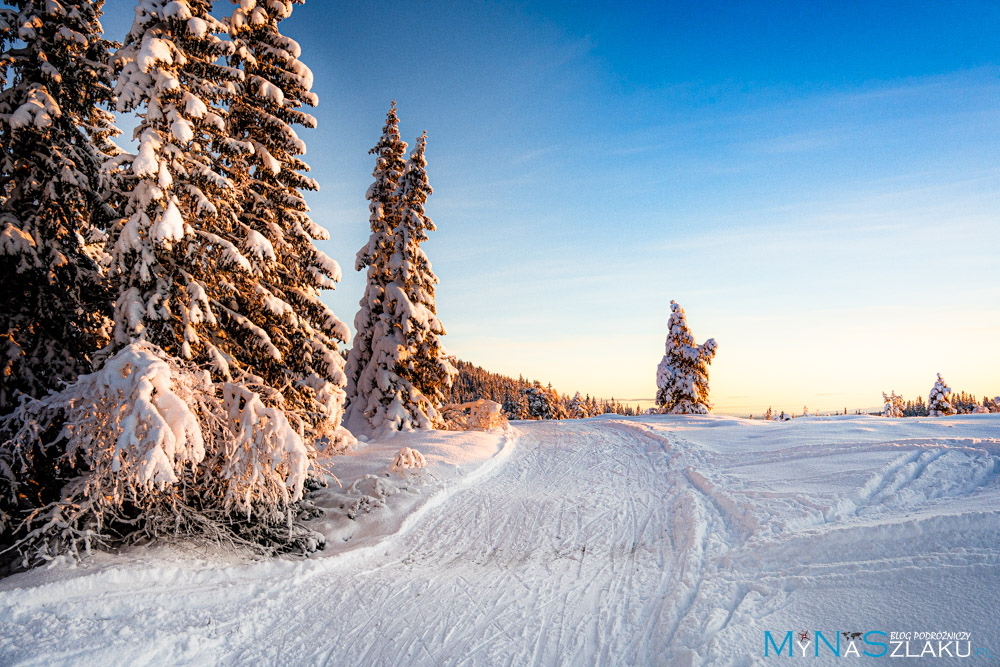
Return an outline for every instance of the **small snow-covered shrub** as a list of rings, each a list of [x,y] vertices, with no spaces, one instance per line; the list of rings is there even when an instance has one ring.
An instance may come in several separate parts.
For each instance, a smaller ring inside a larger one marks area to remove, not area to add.
[[[221,458],[221,475],[225,489],[224,501],[226,509],[236,509],[249,513],[254,501],[271,505],[288,503],[301,497],[310,462],[308,451],[301,435],[291,427],[283,411],[264,406],[259,395],[236,383],[225,383],[223,387],[223,404],[236,436],[233,440],[225,442]]]
[[[485,431],[503,429],[508,423],[503,411],[503,406],[499,403],[485,399],[478,399],[471,402],[448,405],[441,408],[441,413],[446,430],[481,430]]]
[[[481,430],[492,430],[504,428],[507,424],[507,420],[502,409],[502,405],[497,402],[484,399],[479,399],[475,403],[471,410],[469,417],[469,424],[472,429]]]
[[[893,391],[888,395],[883,392],[884,405],[883,410],[883,416],[889,418],[903,418],[905,405],[904,407],[903,397]]]
[[[213,383],[207,373],[177,360],[150,343],[133,343],[112,356],[98,372],[83,376],[58,393],[24,403],[0,423],[0,560],[25,568],[65,552],[75,556],[97,544],[118,545],[164,536],[197,537],[246,546],[261,554],[320,548],[323,539],[294,521],[308,472],[315,464],[316,453],[282,411],[264,406],[259,395],[245,385]]]
[[[423,456],[419,451],[408,447],[403,447],[396,456],[390,468],[391,471],[401,471],[406,469],[421,468],[426,468],[426,461]]]

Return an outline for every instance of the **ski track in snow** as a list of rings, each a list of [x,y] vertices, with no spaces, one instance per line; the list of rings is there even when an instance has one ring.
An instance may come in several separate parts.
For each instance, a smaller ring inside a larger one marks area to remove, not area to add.
[[[937,630],[967,631],[998,653],[1000,606],[1000,419],[994,417],[927,420],[804,419],[782,425],[707,416],[518,423],[519,439],[464,485],[424,507],[393,536],[335,557],[223,567],[131,562],[121,569],[14,576],[0,592],[0,664],[282,664],[341,665],[704,664],[743,665],[763,663],[763,630]]]

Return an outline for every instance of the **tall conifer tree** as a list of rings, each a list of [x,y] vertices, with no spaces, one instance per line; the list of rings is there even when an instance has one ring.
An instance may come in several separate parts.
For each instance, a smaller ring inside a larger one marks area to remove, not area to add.
[[[426,215],[425,206],[428,196],[433,193],[426,174],[426,131],[418,139],[397,189],[397,205],[400,210],[398,228],[394,235],[393,252],[390,263],[393,273],[387,304],[399,322],[405,341],[405,349],[398,362],[399,374],[427,399],[428,404],[421,403],[412,407],[431,416],[429,410],[437,410],[445,401],[447,392],[457,371],[451,358],[445,351],[439,339],[447,333],[437,314],[435,299],[435,286],[439,282],[425,253],[420,245],[429,238],[427,233],[436,229],[431,219]]]
[[[358,254],[357,269],[368,268],[366,293],[355,321],[357,333],[348,361],[350,416],[352,426],[377,433],[418,428],[432,428],[440,422],[439,410],[456,370],[438,340],[446,332],[436,314],[434,291],[437,280],[420,245],[434,226],[423,207],[432,190],[426,176],[425,135],[420,137],[408,163],[402,161],[406,146],[399,138],[394,102],[380,141],[372,151],[378,155],[373,184],[369,190],[371,234],[369,241]]]
[[[299,59],[302,50],[296,42],[280,33],[279,25],[302,0],[242,1],[230,18],[230,32],[235,48],[229,62],[245,73],[230,108],[229,123],[231,136],[254,147],[252,155],[238,155],[231,164],[231,173],[238,189],[240,212],[236,231],[256,279],[252,291],[235,295],[240,311],[262,329],[280,354],[280,358],[259,353],[258,347],[233,349],[233,354],[282,394],[286,407],[305,412],[313,427],[338,427],[343,416],[346,378],[338,344],[347,342],[349,330],[319,298],[320,290],[334,288],[342,273],[338,264],[315,247],[312,241],[330,238],[326,230],[312,220],[301,191],[318,189],[317,183],[306,175],[310,167],[300,158],[307,149],[291,125],[315,128],[316,119],[301,109],[303,105],[316,106],[317,98],[310,90],[314,76]]]
[[[300,479],[316,456],[316,449],[303,440],[306,425],[285,407],[282,390],[267,377],[268,364],[283,362],[282,353],[258,319],[263,311],[248,307],[248,299],[263,299],[266,288],[260,284],[261,266],[275,253],[271,242],[240,219],[244,209],[240,196],[251,191],[238,189],[233,169],[257,146],[245,138],[232,138],[228,114],[235,104],[245,74],[225,62],[237,46],[220,38],[228,26],[210,16],[211,0],[140,0],[133,28],[115,57],[122,71],[116,87],[120,110],[140,109],[141,121],[136,131],[138,153],[116,158],[114,175],[124,194],[126,217],[115,237],[112,266],[120,285],[115,310],[115,346],[150,344],[169,358],[189,361],[212,370],[231,427],[238,424],[240,432],[234,440],[221,435],[210,419],[204,424],[210,475],[218,475],[227,510],[232,508],[232,485],[247,482],[246,504],[268,484],[281,478],[296,488],[278,503],[263,506],[268,523],[285,511],[281,503],[297,501],[301,495]],[[274,300],[272,311],[285,310]]]
[[[369,202],[371,232],[369,240],[357,253],[355,267],[357,271],[366,270],[366,287],[355,318],[355,336],[347,361],[348,422],[354,429],[370,426],[376,405],[369,406],[369,397],[378,386],[378,379],[373,363],[373,351],[377,338],[387,332],[380,331],[380,318],[386,287],[390,281],[388,260],[393,248],[392,235],[397,224],[396,189],[405,167],[405,153],[407,145],[400,138],[395,101],[392,101],[379,142],[368,152],[376,156],[376,164],[373,173],[374,180],[365,195]]]
[[[113,269],[118,278],[120,290],[115,310],[115,344],[121,346],[134,341],[149,341],[173,356],[208,364],[216,378],[231,379],[240,368],[238,349],[277,359],[280,353],[263,330],[239,310],[239,296],[253,291],[253,268],[242,247],[247,238],[238,219],[237,188],[222,168],[223,162],[253,151],[250,144],[229,138],[225,109],[241,77],[240,72],[219,62],[233,47],[219,37],[226,26],[209,15],[210,0],[140,0],[134,24],[116,58],[122,70],[116,87],[120,111],[141,110],[137,134],[139,152],[116,159],[118,185],[125,194],[124,220],[113,245]]]
[[[91,369],[91,357],[107,340],[111,298],[103,273],[103,232],[113,215],[104,203],[99,181],[100,164],[114,149],[109,138],[115,133],[109,113],[101,108],[112,100],[109,43],[103,39],[100,21],[102,0],[15,0],[0,10],[1,66],[5,83],[0,99],[0,335],[0,415],[13,410],[20,392],[36,398]]]

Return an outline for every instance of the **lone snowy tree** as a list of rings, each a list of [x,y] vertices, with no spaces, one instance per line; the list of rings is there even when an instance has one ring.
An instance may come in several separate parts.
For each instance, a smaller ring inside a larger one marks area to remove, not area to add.
[[[929,416],[934,417],[948,416],[957,413],[954,407],[951,403],[950,395],[952,390],[943,379],[940,373],[938,373],[936,382],[930,392],[928,402],[928,408]]]
[[[103,233],[114,214],[104,203],[99,181],[100,164],[115,150],[109,140],[115,132],[109,113],[99,108],[112,100],[108,42],[102,38],[100,20],[102,0],[15,0],[0,10],[1,63],[4,85],[0,97],[0,335],[0,415],[14,409],[19,392],[36,398],[91,369],[91,355],[107,342],[111,298],[103,273]]]
[[[338,344],[348,341],[349,330],[319,298],[320,290],[334,288],[342,273],[338,264],[314,246],[313,239],[329,239],[327,231],[311,219],[301,191],[318,189],[317,182],[305,175],[309,168],[300,158],[307,149],[291,126],[295,124],[314,129],[316,118],[300,109],[303,105],[316,106],[316,95],[310,91],[313,75],[299,59],[301,46],[279,32],[279,22],[290,16],[294,5],[305,0],[284,0],[277,2],[241,2],[230,18],[230,35],[235,47],[229,63],[243,71],[244,79],[237,84],[228,119],[231,136],[252,145],[254,153],[235,155],[230,170],[237,187],[240,212],[235,231],[255,277],[252,290],[234,295],[239,311],[264,332],[280,355],[260,354],[260,346],[231,347],[231,353],[283,397],[285,407],[303,412],[313,429],[336,430],[340,425],[344,409],[346,377]]]
[[[400,140],[394,101],[379,141],[370,152],[377,155],[373,184],[369,189],[371,236],[357,256],[356,269],[368,268],[366,290],[355,319],[356,337],[347,361],[350,426],[378,433],[389,431],[433,428],[440,420],[438,410],[456,371],[438,338],[446,333],[435,312],[434,289],[437,279],[420,245],[435,226],[425,214],[424,203],[432,191],[426,178],[425,136],[421,136],[408,163],[404,163],[406,144]]]
[[[675,301],[671,301],[671,314],[668,324],[668,333],[665,346],[666,352],[657,369],[657,387],[656,403],[664,414],[707,414],[712,406],[709,400],[709,366],[717,350],[717,343],[713,338],[698,346],[688,327],[683,309]]]

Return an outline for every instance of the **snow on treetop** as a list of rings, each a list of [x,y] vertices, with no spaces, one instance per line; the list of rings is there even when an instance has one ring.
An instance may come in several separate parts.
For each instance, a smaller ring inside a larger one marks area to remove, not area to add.
[[[132,164],[132,171],[136,176],[141,177],[149,176],[159,171],[160,166],[156,155],[162,145],[158,134],[155,129],[150,128],[144,131],[140,138],[140,143],[138,152]]]
[[[342,271],[338,262],[321,251],[317,249],[315,253],[315,262],[332,280],[339,282],[342,277]]]
[[[258,94],[261,98],[267,99],[276,105],[280,107],[284,105],[284,93],[278,86],[266,80],[259,77],[253,77],[250,83],[256,86]]]
[[[0,234],[0,254],[16,257],[27,253],[36,246],[34,239],[19,228],[13,225],[8,223]]]
[[[209,29],[208,23],[203,19],[197,17],[193,17],[188,20],[187,25],[189,32],[197,38],[203,38],[208,33]]]
[[[182,144],[186,144],[194,139],[194,131],[189,122],[178,114],[172,108],[168,115],[171,119],[170,132],[173,137]]]
[[[82,34],[65,26],[61,26],[58,31],[57,36],[58,39],[68,42],[73,42],[85,47],[88,43],[87,38]]]
[[[185,91],[183,97],[185,105],[185,113],[192,118],[197,119],[204,117],[207,112],[207,105],[197,96]]]
[[[32,16],[19,27],[18,32],[18,37],[24,41],[33,40],[36,36],[36,30],[41,28],[43,24],[39,16]]]

